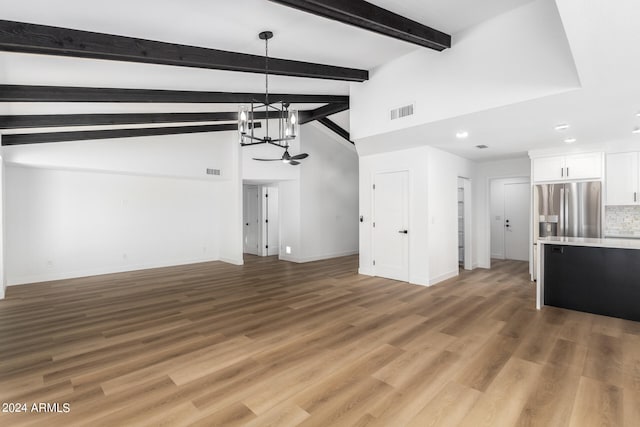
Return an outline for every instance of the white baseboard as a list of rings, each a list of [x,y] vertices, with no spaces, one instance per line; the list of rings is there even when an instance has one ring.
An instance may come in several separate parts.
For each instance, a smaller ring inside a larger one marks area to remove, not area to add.
[[[456,269],[446,273],[430,278],[428,285],[429,286],[433,285],[448,279],[458,276],[460,270]]]
[[[359,268],[358,270],[358,274],[370,276],[374,276],[372,269],[368,268]]]
[[[7,286],[17,286],[27,284],[86,277],[93,276],[142,270],[193,264],[205,262],[219,261],[219,259],[202,258],[204,259],[195,259],[176,262],[154,263],[146,263],[106,267],[82,270],[68,271],[34,275],[11,278],[7,278]]]
[[[231,264],[236,265],[240,265],[238,266],[244,265],[244,260],[241,258],[234,258],[220,257],[219,260],[220,261]]]
[[[278,257],[279,261],[280,260],[291,262],[300,263],[303,262],[299,260],[299,258],[289,255],[285,254],[279,254]]]
[[[290,255],[282,254],[279,257],[279,259],[292,262],[300,263],[304,263],[323,260],[353,255],[360,253],[356,250],[357,251],[352,251],[337,253],[328,254],[316,256],[304,257],[295,257]]]

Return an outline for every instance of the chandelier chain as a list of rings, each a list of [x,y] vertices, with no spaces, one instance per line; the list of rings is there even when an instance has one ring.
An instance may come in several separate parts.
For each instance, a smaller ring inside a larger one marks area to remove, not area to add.
[[[269,64],[268,41],[268,36],[265,39],[265,86],[266,90],[265,93],[266,115],[266,135],[269,135],[269,107],[270,109],[269,100],[269,86],[268,82],[269,74]]]

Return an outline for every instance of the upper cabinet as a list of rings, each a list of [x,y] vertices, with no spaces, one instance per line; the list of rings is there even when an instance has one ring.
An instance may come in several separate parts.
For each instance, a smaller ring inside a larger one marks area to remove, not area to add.
[[[602,179],[602,153],[596,153],[574,154],[561,156],[539,157],[533,159],[533,179],[535,182],[546,181],[561,181],[591,179]]]
[[[640,204],[640,183],[638,170],[640,153],[636,152],[607,154],[606,159],[606,205],[629,205]]]

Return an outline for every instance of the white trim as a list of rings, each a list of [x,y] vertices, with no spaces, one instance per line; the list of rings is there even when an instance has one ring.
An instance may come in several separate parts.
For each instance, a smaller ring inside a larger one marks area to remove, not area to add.
[[[370,276],[374,276],[373,272],[371,269],[367,268],[359,268],[358,270],[358,274]]]
[[[279,259],[292,262],[301,263],[311,262],[316,261],[329,259],[347,256],[355,255],[359,253],[357,249],[356,251],[349,251],[345,252],[328,254],[316,256],[302,257],[295,257],[285,254],[279,257]]]
[[[459,270],[457,269],[437,276],[430,279],[427,286],[431,286],[448,279],[455,277],[459,275]]]
[[[160,268],[187,265],[208,262],[220,261],[227,262],[220,259],[211,259],[203,258],[176,262],[171,262],[155,264],[148,263],[114,267],[99,268],[47,274],[43,274],[27,276],[23,276],[9,281],[8,286],[18,286],[28,284],[52,281],[59,280],[72,279],[102,275]]]
[[[244,265],[244,260],[241,258],[233,258],[221,257],[220,256],[219,261],[224,262],[230,264],[237,265],[239,266]]]

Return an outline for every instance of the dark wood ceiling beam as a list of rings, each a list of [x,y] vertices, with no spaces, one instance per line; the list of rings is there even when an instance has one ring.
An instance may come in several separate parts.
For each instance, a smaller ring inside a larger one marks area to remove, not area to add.
[[[362,0],[270,0],[273,2],[284,5],[326,18],[334,20],[398,39],[439,51],[451,47],[451,36],[407,18]]]
[[[122,138],[149,136],[170,135],[208,132],[237,131],[237,124],[219,124],[217,125],[189,126],[126,129],[83,131],[38,133],[20,134],[5,134],[1,136],[2,142],[2,146],[8,146],[29,144],[92,140]],[[261,127],[259,122],[254,125],[257,128]]]
[[[338,113],[349,109],[349,104],[331,103],[324,106],[318,108],[314,110],[310,111],[301,112],[300,117],[300,124],[305,124],[312,121],[321,119],[330,115]]]
[[[78,126],[120,125],[135,124],[168,123],[234,121],[238,119],[238,112],[209,112],[207,113],[133,113],[111,114],[72,114],[22,115],[6,115],[0,116],[0,129],[17,129]],[[256,120],[262,120],[266,118],[265,111],[254,112]],[[270,119],[276,117],[276,112],[269,112]]]
[[[331,120],[325,117],[318,120],[318,122],[322,124],[329,129],[341,137],[353,144],[355,144],[350,139],[350,133],[337,124]]]
[[[265,99],[265,93],[211,92],[162,90],[152,89],[134,89],[79,87],[49,86],[15,85],[0,85],[0,102],[76,102],[147,103],[247,103],[254,102],[263,103]],[[349,103],[349,97],[340,95],[280,94],[269,94],[271,100],[293,103]]]
[[[258,73],[264,73],[266,59],[262,56],[198,47],[78,30],[12,21],[0,20],[0,50],[15,52],[144,63]],[[271,74],[289,76],[361,82],[368,80],[368,71],[350,68],[275,58],[269,58],[269,70]]]

